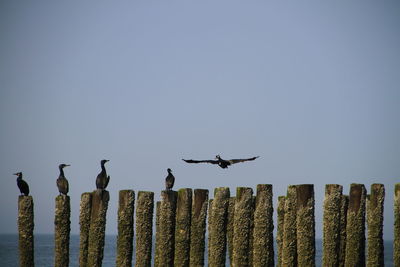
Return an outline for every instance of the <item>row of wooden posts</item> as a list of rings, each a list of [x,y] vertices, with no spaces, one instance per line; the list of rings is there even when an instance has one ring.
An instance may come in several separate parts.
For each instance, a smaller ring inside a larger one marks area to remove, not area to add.
[[[299,266],[310,267],[315,266],[315,247],[314,186],[309,184],[289,185],[286,196],[279,196],[277,208],[278,219],[277,226],[277,262],[274,262],[273,214],[272,185],[260,184],[254,197],[252,188],[241,187],[237,188],[235,197],[230,197],[230,188],[222,187],[214,189],[214,198],[209,200],[208,189],[181,189],[177,191],[161,191],[161,201],[156,202],[156,233],[154,267],[179,266],[204,266],[205,241],[208,213],[208,266],[225,266],[227,249],[231,266]],[[384,266],[383,245],[383,206],[385,194],[384,184],[372,184],[369,196],[363,184],[351,184],[349,196],[343,194],[342,185],[330,184],[325,187],[322,266]],[[119,196],[117,251],[116,266],[132,266],[132,257],[135,252],[135,266],[151,266],[152,255],[154,192],[139,191],[136,202],[135,236],[137,241],[133,252],[135,192],[131,190],[121,190]],[[109,197],[108,191],[95,191],[91,193],[83,193],[81,197],[79,222],[80,226],[80,242],[79,267],[94,267],[102,265],[105,235],[106,219]],[[70,196],[57,196],[55,214],[55,267],[69,266],[70,206]],[[20,196],[18,217],[20,266],[34,266],[33,219],[33,200],[31,196]],[[394,266],[400,266],[400,184],[396,184],[394,208],[395,219],[394,232]],[[366,252],[365,221],[368,227],[368,251]]]

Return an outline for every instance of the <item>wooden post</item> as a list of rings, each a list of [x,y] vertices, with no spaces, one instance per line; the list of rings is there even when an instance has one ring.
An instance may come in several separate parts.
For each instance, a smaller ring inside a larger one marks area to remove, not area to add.
[[[80,243],[79,262],[79,266],[82,267],[87,267],[88,254],[89,236],[90,224],[91,210],[92,194],[87,192],[81,195],[80,212],[79,220],[80,228]]]
[[[371,267],[380,266],[384,267],[384,254],[383,231],[383,215],[385,192],[385,188],[383,184],[371,184],[371,191],[369,196],[367,196],[367,213],[368,235],[368,251],[367,266]]]
[[[394,266],[400,266],[400,183],[395,184],[394,201],[394,241],[393,248]]]
[[[34,237],[33,233],[34,227],[34,205],[32,196],[19,196],[18,201],[18,220],[19,242],[19,262],[21,267],[34,267]]]
[[[210,199],[208,205],[208,247],[207,245],[208,266],[210,266],[210,260],[211,248],[211,228],[213,224],[212,221],[212,217],[213,205],[214,199]]]
[[[347,224],[346,231],[347,235],[346,246],[346,251],[345,266],[349,267],[360,266],[365,266],[365,214],[366,190],[363,184],[352,184],[350,189],[349,206],[347,216]]]
[[[70,196],[60,195],[55,198],[55,222],[54,220],[55,228],[55,267],[69,267],[69,253],[70,231]]]
[[[349,200],[349,196],[347,195],[342,195],[341,199],[340,216],[340,229],[339,233],[340,237],[339,260],[339,267],[344,267],[345,265],[346,244],[346,240],[347,236],[346,232],[347,222],[347,216]]]
[[[285,200],[285,204],[284,215],[285,213],[284,222],[283,244],[282,251],[282,266],[289,267],[297,267],[297,233],[296,222],[297,206],[297,202],[296,185],[289,185],[287,191],[287,195]]]
[[[159,227],[160,233],[158,250],[159,248],[159,256],[158,263],[163,267],[174,267],[174,258],[175,226],[176,214],[177,192],[171,190],[167,191],[165,190],[161,192],[161,197],[162,199],[160,207]]]
[[[235,197],[230,197],[229,202],[228,209],[227,228],[227,239],[228,253],[230,265],[232,265],[233,261],[233,246],[234,226],[234,219],[235,201]]]
[[[255,210],[256,196],[252,196],[250,212],[250,217],[249,236],[249,241],[248,254],[248,258],[249,266],[253,266],[253,255],[254,237],[254,214]]]
[[[229,201],[230,193],[229,188],[225,187],[219,187],[214,190],[214,199],[211,206],[211,216],[209,236],[209,255],[208,262],[209,266],[218,267],[225,267],[226,255],[226,233],[227,217]]]
[[[278,253],[277,254],[277,267],[282,267],[282,256],[284,233],[284,229],[285,201],[286,197],[284,196],[279,196],[278,198],[277,213],[277,237],[276,237]]]
[[[133,244],[134,229],[133,222],[134,210],[135,194],[133,190],[120,190],[119,193],[118,223],[117,249],[116,267],[128,267],[132,266]]]
[[[297,229],[297,256],[298,266],[304,266],[311,267],[315,266],[315,209],[314,190],[314,186],[311,184],[303,184],[297,186],[297,213],[296,217],[297,223],[296,227]]]
[[[206,225],[207,211],[208,199],[208,195],[209,191],[205,189],[194,189],[194,195],[191,216],[190,247],[190,267],[197,267],[204,266],[205,239]]]
[[[92,202],[91,215],[89,235],[88,258],[88,266],[93,267],[101,267],[104,254],[105,231],[106,223],[106,215],[108,207],[109,197],[109,192],[105,190],[95,190],[92,194]]]
[[[160,248],[158,247],[162,246],[160,244],[160,234],[161,236],[160,229],[160,215],[161,205],[161,201],[157,201],[156,204],[156,232],[155,249],[155,253],[154,266],[157,267],[161,266],[160,263]]]
[[[136,216],[136,258],[135,267],[151,267],[152,247],[152,238],[153,230],[152,232],[153,220],[154,198],[154,192],[149,192],[139,191],[137,199]]]
[[[342,194],[343,186],[336,184],[327,184],[325,187],[324,212],[323,217],[323,256],[322,261],[324,267],[337,266],[339,265],[340,239],[340,235],[337,234],[340,233],[340,212],[342,200]]]
[[[252,266],[274,266],[273,229],[273,207],[272,198],[273,196],[272,185],[264,184],[258,184],[257,187],[257,191],[254,215],[254,228],[253,251],[253,262]]]
[[[178,190],[178,195],[176,213],[175,241],[174,262],[174,266],[181,267],[188,267],[190,262],[190,237],[192,202],[192,189],[188,188]]]
[[[238,187],[236,191],[235,211],[234,218],[234,226],[233,249],[233,267],[245,266],[249,266],[249,246],[251,226],[251,216],[253,203],[252,198],[253,190],[250,188]]]

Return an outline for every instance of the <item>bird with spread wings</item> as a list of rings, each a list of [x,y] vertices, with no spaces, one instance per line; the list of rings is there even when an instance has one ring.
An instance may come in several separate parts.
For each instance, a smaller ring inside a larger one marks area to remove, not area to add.
[[[250,161],[254,160],[260,156],[252,157],[253,158],[240,159],[235,159],[225,160],[220,157],[220,155],[217,155],[215,160],[191,160],[193,159],[188,160],[182,159],[184,161],[188,163],[207,163],[216,164],[222,168],[224,169],[233,164],[241,162]]]

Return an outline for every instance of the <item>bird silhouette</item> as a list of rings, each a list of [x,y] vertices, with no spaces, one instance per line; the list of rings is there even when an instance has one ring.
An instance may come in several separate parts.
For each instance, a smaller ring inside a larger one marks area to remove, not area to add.
[[[98,189],[105,190],[108,185],[110,178],[110,176],[107,176],[107,173],[104,164],[110,160],[106,160],[104,159],[102,160],[101,161],[101,171],[98,175],[96,179],[96,188]]]
[[[169,168],[167,169],[168,175],[165,180],[165,182],[166,190],[168,191],[172,190],[173,185],[174,187],[175,178],[173,174],[172,175],[172,170]]]
[[[69,191],[69,185],[68,181],[65,176],[64,173],[63,168],[70,166],[69,164],[60,164],[59,167],[60,173],[58,178],[56,182],[60,195],[63,194],[63,195],[67,195]]]
[[[25,182],[22,178],[23,175],[22,172],[16,172],[18,173],[14,173],[14,175],[17,175],[17,185],[20,191],[21,195],[23,195],[28,196],[30,191],[29,188],[29,186],[26,181]]]
[[[220,167],[224,169],[233,164],[241,162],[250,161],[254,160],[260,156],[244,159],[235,159],[225,160],[220,157],[220,155],[216,155],[216,159],[214,160],[191,160],[193,159],[188,160],[182,159],[184,161],[188,163],[207,163],[216,164]]]

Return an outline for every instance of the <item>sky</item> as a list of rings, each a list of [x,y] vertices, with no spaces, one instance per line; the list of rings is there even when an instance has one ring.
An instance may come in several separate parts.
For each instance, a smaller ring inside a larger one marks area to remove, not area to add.
[[[175,188],[209,188],[211,199],[215,187],[228,186],[234,196],[236,187],[241,186],[256,188],[256,184],[273,184],[275,209],[278,196],[286,193],[287,185],[314,183],[316,204],[316,236],[321,238],[324,190],[326,184],[342,184],[347,195],[351,183],[364,183],[368,192],[372,183],[383,183],[386,187],[384,239],[393,239],[393,198],[394,184],[400,182],[400,52],[400,4],[396,1],[176,1],[63,1],[0,1],[0,174],[2,181],[0,189],[0,233],[17,233],[17,200],[19,193],[13,173],[21,171],[30,186],[35,205],[35,233],[54,233],[54,198],[59,194],[56,185],[59,163],[72,164],[64,172],[70,184],[72,233],[79,233],[79,205],[81,193],[95,190],[95,179],[100,170],[100,159],[110,159],[106,166],[111,179],[108,188],[111,197],[106,230],[109,235],[117,232],[118,190],[154,191],[158,201],[169,167],[176,178]],[[213,159],[218,153],[225,159],[260,156],[256,161],[237,164],[227,169],[207,164],[187,164],[180,159]]]

